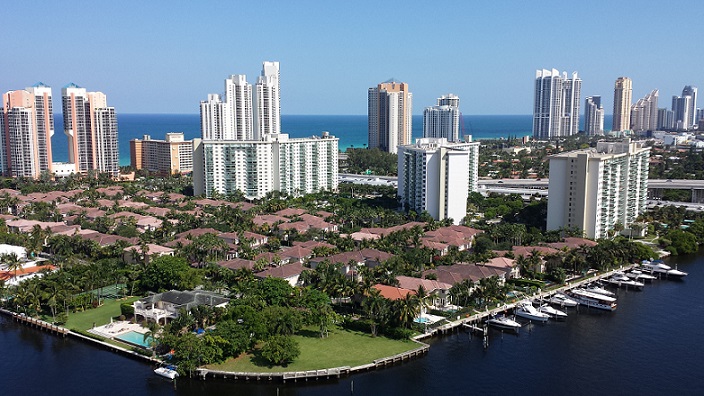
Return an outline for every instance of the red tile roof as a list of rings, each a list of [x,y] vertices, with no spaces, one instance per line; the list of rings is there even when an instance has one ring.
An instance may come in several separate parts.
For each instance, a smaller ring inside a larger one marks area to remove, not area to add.
[[[410,290],[397,287],[380,284],[375,284],[373,288],[380,291],[380,295],[385,298],[389,300],[397,300],[404,299],[409,294],[413,295],[417,293],[413,290]]]

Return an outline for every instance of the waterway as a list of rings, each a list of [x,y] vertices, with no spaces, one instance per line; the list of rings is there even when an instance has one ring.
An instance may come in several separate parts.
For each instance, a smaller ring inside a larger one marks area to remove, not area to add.
[[[288,383],[209,381],[179,379],[174,383],[155,376],[148,364],[106,351],[77,340],[55,336],[0,318],[0,395],[42,395],[48,392],[59,395],[301,395],[389,395],[532,394],[591,395],[601,393],[651,395],[673,394],[688,395],[704,395],[703,356],[704,301],[701,291],[704,286],[704,249],[699,254],[668,260],[690,274],[684,281],[660,280],[647,285],[643,291],[619,291],[619,307],[614,313],[580,308],[579,313],[572,309],[566,321],[525,325],[517,335],[491,330],[488,348],[484,349],[481,338],[462,331],[430,340],[431,348],[425,357],[382,370],[368,372],[332,381]]]

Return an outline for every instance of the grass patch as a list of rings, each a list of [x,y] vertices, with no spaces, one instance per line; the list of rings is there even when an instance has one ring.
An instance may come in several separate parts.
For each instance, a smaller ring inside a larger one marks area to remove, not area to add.
[[[228,360],[221,364],[205,366],[210,369],[237,372],[266,372],[301,371],[348,366],[356,366],[371,363],[376,359],[394,355],[418,348],[420,344],[407,340],[393,340],[383,337],[372,337],[366,333],[350,331],[339,328],[332,328],[328,338],[310,337],[315,331],[311,329],[306,329],[293,337],[299,344],[301,354],[294,362],[285,367],[277,366],[270,366],[259,354],[258,349],[252,353],[244,354],[237,358]]]
[[[64,327],[69,328],[73,328],[85,331],[92,328],[94,323],[97,326],[104,325],[110,323],[110,319],[121,315],[120,304],[127,302],[131,303],[139,299],[139,297],[130,297],[120,300],[103,300],[103,304],[100,307],[88,309],[82,312],[70,313],[67,321]]]

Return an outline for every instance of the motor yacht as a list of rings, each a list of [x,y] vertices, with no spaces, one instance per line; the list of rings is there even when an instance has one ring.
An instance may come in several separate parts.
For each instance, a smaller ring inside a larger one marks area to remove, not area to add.
[[[543,322],[547,322],[550,317],[548,314],[541,312],[534,307],[530,302],[522,302],[517,305],[515,313],[517,316],[534,321]]]
[[[556,309],[548,304],[544,304],[539,307],[538,306],[538,311],[547,314],[552,318],[557,320],[561,319],[565,319],[567,317],[567,313],[563,311]]]
[[[577,288],[570,291],[570,296],[574,298],[579,304],[604,310],[613,311],[617,308],[616,298],[591,291],[587,289]]]
[[[492,326],[503,329],[513,330],[517,331],[522,327],[520,323],[509,317],[504,315],[499,316],[494,316],[487,320],[487,323]]]
[[[646,282],[650,282],[653,280],[657,279],[657,277],[649,274],[647,274],[642,271],[635,269],[625,275],[628,276],[628,277],[637,281]]]
[[[561,293],[554,293],[556,294],[552,295],[548,301],[553,304],[558,305],[562,307],[574,307],[578,305],[578,303],[574,300]]]

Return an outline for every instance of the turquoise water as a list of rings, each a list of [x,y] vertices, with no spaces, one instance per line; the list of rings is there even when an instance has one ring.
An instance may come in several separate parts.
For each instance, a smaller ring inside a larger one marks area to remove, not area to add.
[[[149,348],[152,341],[152,337],[150,335],[145,341],[144,334],[133,331],[129,332],[115,337],[115,338],[122,341],[145,348]]]
[[[125,166],[130,164],[129,141],[136,138],[141,138],[147,133],[154,139],[164,139],[167,132],[184,132],[186,140],[200,137],[200,119],[198,114],[118,114],[118,133],[120,165]],[[342,151],[349,147],[366,147],[368,141],[367,115],[283,115],[281,120],[283,132],[295,137],[307,137],[327,131],[340,139],[339,146]],[[489,139],[530,136],[532,131],[532,115],[464,115],[461,127],[461,135],[472,134],[474,139]],[[63,120],[61,114],[55,114],[55,133],[52,139],[52,152],[55,163],[68,161],[68,143],[63,131]],[[412,123],[412,134],[414,139],[422,137],[422,115],[414,115]],[[612,116],[605,116],[605,125],[611,125]]]

